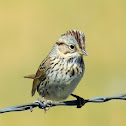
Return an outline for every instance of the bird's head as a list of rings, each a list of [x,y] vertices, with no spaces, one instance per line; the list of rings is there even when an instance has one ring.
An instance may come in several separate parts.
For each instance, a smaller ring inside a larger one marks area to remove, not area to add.
[[[67,57],[73,57],[86,55],[86,56],[88,55],[86,51],[85,50],[85,36],[83,32],[76,30],[71,30],[62,35],[61,36],[56,43],[58,51],[59,51],[59,54],[60,52],[62,56]]]

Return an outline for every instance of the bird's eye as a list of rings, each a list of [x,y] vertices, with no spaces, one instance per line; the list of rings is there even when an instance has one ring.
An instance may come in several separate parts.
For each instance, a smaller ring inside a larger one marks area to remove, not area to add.
[[[75,47],[74,45],[70,45],[69,47],[72,51]]]

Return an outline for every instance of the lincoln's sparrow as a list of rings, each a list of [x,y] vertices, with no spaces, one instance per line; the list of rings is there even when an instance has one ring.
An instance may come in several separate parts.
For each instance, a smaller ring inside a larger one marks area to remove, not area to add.
[[[54,45],[50,53],[49,54],[40,65],[36,74],[36,75],[25,76],[27,77],[25,78],[30,78],[34,79],[32,89],[32,96],[35,94],[36,88],[38,92],[40,96],[41,96],[48,100],[58,101],[66,99],[74,90],[78,84],[82,77],[84,73],[85,68],[83,59],[83,55],[87,55],[87,53],[85,50],[85,36],[81,31],[75,30],[71,30],[66,33],[62,35],[61,36]]]

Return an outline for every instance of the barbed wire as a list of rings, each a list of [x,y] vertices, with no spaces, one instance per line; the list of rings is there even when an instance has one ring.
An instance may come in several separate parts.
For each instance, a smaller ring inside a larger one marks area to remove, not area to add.
[[[87,103],[102,103],[107,102],[111,100],[126,100],[126,94],[116,95],[108,97],[101,97],[103,96],[98,97],[94,97],[89,99],[85,99],[76,95],[72,94],[70,94],[78,100],[65,101],[61,102],[56,102],[50,103],[43,101],[42,101],[38,99],[38,100],[31,103],[26,104],[22,105],[13,106],[0,109],[0,114],[8,112],[21,111],[30,110],[32,113],[33,109],[33,108],[38,107],[40,109],[44,109],[45,111],[45,108],[57,106],[77,106],[77,108],[81,108],[83,106]]]

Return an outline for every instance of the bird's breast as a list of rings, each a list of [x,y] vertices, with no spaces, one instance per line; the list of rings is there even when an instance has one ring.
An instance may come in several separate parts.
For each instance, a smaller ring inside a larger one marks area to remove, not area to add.
[[[84,66],[79,64],[74,63],[70,63],[64,62],[65,63],[60,63],[60,60],[59,63],[51,67],[53,68],[51,69],[47,72],[48,77],[47,75],[49,81],[47,82],[49,82],[48,87],[48,93],[51,94],[47,96],[48,98],[49,99],[57,101],[65,99],[72,93],[78,84],[82,77],[84,72]]]

